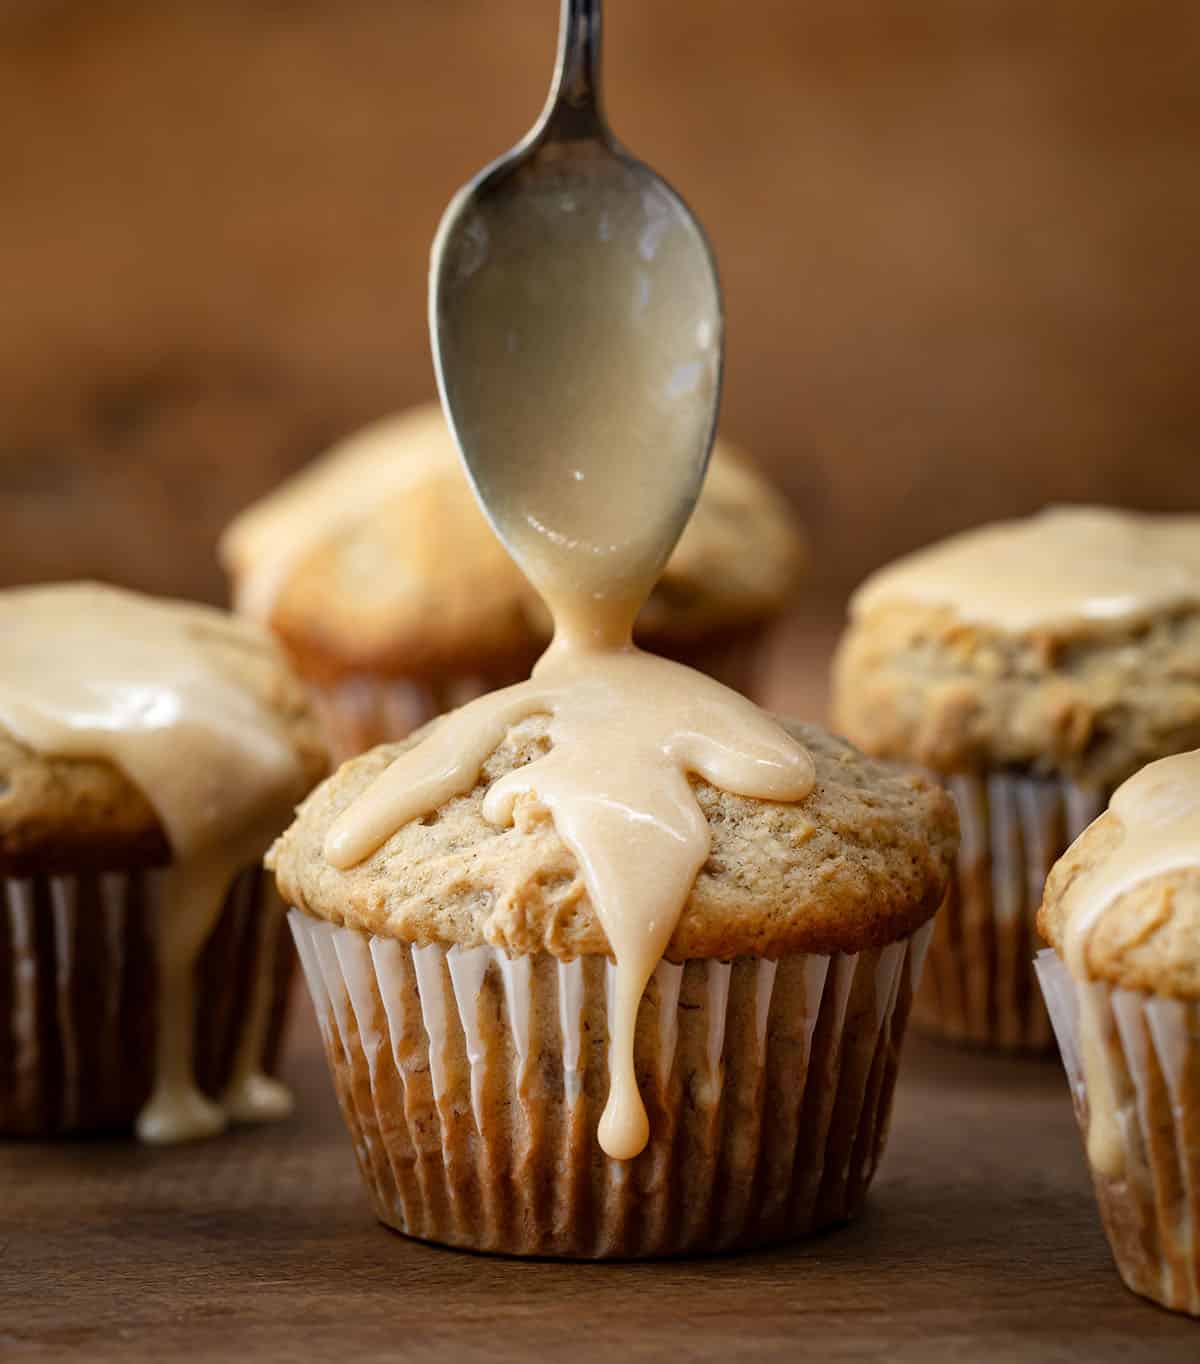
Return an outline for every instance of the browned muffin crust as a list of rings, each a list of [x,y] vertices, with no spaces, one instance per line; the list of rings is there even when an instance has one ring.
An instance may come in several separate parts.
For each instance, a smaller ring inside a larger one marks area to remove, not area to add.
[[[949,608],[911,604],[880,606],[849,626],[834,661],[834,725],[873,755],[910,760],[944,773],[1015,767],[1064,776],[1083,784],[1111,788],[1152,759],[1200,746],[1200,610],[1179,610],[1140,623],[1011,634],[965,621]]]
[[[170,860],[170,846],[160,821],[143,794],[121,772],[106,762],[39,755],[21,744],[5,731],[0,730],[0,875],[21,877],[41,873],[162,865]]]
[[[495,537],[463,476],[451,436],[436,404],[394,418],[395,459],[430,460],[421,477],[399,492],[386,490],[368,510],[355,509],[344,524],[328,527],[286,567],[266,618],[302,676],[323,687],[359,675],[433,682],[448,675],[523,676],[550,640],[551,622],[544,605]],[[639,619],[636,636],[651,651],[678,651],[768,622],[788,607],[805,568],[805,545],[791,508],[737,448],[719,438],[697,509]],[[240,541],[236,521],[222,551],[235,591],[264,567],[252,536]],[[245,515],[272,520],[271,498]],[[333,472],[344,457],[339,447],[326,458]],[[372,439],[393,440],[384,423]],[[351,464],[346,477],[366,476]],[[311,511],[319,528],[319,505]]]
[[[0,875],[21,877],[39,873],[67,873],[101,869],[124,869],[161,865],[171,860],[171,848],[162,824],[143,792],[120,770],[107,761],[62,757],[33,751],[0,726]],[[278,716],[299,760],[303,776],[295,795],[298,801],[328,770],[328,750],[302,684],[293,676],[276,644],[248,623],[234,633],[224,629],[205,634],[206,646],[218,665]],[[204,611],[190,606],[191,629],[203,632]],[[214,611],[213,618],[228,619]]]
[[[696,880],[666,954],[673,960],[752,954],[771,958],[794,952],[850,953],[905,938],[935,913],[943,897],[957,841],[957,823],[952,802],[934,782],[918,774],[875,762],[811,725],[788,724],[814,755],[818,780],[809,798],[791,805],[732,796],[696,779],[692,783],[713,835],[710,857]],[[536,716],[515,727],[486,764],[476,787],[426,818],[401,827],[372,857],[346,872],[328,864],[321,849],[330,824],[420,734],[353,759],[314,792],[268,857],[286,901],[320,918],[409,942],[499,946],[513,954],[551,953],[563,958],[608,953],[608,943],[574,858],[559,837],[547,808],[531,797],[519,797],[512,828],[493,827],[481,815],[488,785],[547,751],[547,716]]]
[[[1126,989],[1144,991],[1200,1002],[1200,868],[1183,868],[1149,877],[1113,900],[1100,916],[1088,937],[1085,961],[1088,977]],[[1037,927],[1043,938],[1062,955],[1069,921],[1066,899],[1074,880],[1101,864],[1121,842],[1125,833],[1120,818],[1110,811],[1091,824],[1049,873]]]
[[[385,498],[370,515],[309,549],[292,569],[273,606],[268,623],[301,676],[321,686],[361,674],[429,680],[454,672],[527,672],[548,639],[549,625],[545,610],[483,518],[457,465],[421,482],[400,495]]]

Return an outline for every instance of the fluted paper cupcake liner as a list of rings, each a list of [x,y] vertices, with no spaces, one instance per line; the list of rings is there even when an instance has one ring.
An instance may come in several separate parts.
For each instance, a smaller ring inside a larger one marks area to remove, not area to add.
[[[124,870],[76,875],[45,875],[4,879],[0,932],[0,1135],[42,1136],[131,1127],[153,1088],[157,986],[153,936],[160,905],[161,872]],[[197,967],[196,1072],[200,1088],[217,1097],[230,1077],[260,968],[272,971],[270,1011],[263,1051],[269,1067],[278,1052],[294,958],[281,907],[269,878],[258,867],[247,869],[235,882]]]
[[[392,679],[362,674],[326,685],[309,687],[335,760],[341,761],[382,743],[400,740],[432,719],[485,693],[525,679],[537,656],[533,654],[521,664],[485,673],[467,673],[438,680]],[[667,654],[752,697],[756,691],[767,628],[756,626],[726,633],[687,649],[670,650]]]
[[[955,878],[936,920],[927,967],[914,1009],[914,1024],[923,1031],[961,1042],[1016,1050],[1047,1051],[1054,1039],[1031,964],[1039,946],[1035,920],[1049,870],[1079,834],[1105,807],[1109,792],[1080,787],[1064,780],[998,772],[987,775],[960,774],[941,778],[956,800],[962,833]]]
[[[844,1221],[859,1211],[885,1139],[902,1037],[929,933],[860,955],[660,963],[646,993],[637,1024],[636,1068],[652,1131],[648,1148],[630,1163],[612,1160],[600,1150],[596,1134],[608,1087],[608,1003],[614,970],[604,958],[509,957],[494,948],[418,947],[333,926],[293,910],[290,917],[342,1109],[376,1213],[385,1224],[412,1236],[470,1249],[585,1258],[662,1256],[743,1247],[787,1239]]]
[[[1079,992],[1087,989],[1101,1025],[1102,1057],[1118,1106],[1118,1120],[1124,1159],[1124,1173],[1116,1178],[1092,1172],[1103,1224],[1121,1277],[1131,1290],[1174,1310],[1200,1316],[1200,1004],[1111,987],[1103,982],[1076,982],[1055,952],[1043,950],[1037,958],[1037,970],[1066,1069],[1078,1121],[1086,1143],[1089,1119],[1087,1084],[1079,1047]]]

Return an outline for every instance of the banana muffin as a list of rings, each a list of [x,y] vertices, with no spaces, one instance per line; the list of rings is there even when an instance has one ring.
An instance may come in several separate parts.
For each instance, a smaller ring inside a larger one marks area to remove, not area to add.
[[[936,927],[923,988],[914,1015],[918,1025],[954,1039],[1015,1049],[1046,1049],[1053,1039],[1033,974],[1035,919],[1048,869],[1104,806],[1116,786],[1145,763],[1200,744],[1200,518],[1134,515],[1100,508],[1064,508],[966,533],[899,561],[866,581],[856,594],[834,669],[834,726],[873,755],[917,762],[944,780],[958,801],[963,840],[955,886]]]
[[[549,641],[550,619],[542,603],[494,536],[470,490],[440,406],[431,403],[383,421],[355,435],[234,520],[222,540],[221,551],[236,609],[265,623],[280,640],[300,675],[311,684],[336,747],[345,755],[406,734],[432,717],[477,695],[523,678]],[[644,647],[700,669],[752,694],[769,627],[791,603],[804,563],[803,542],[787,503],[734,447],[718,437],[698,507],[639,620],[637,637]]]
[[[1052,949],[1039,956],[1038,969],[1068,1075],[1103,1221],[1120,1275],[1129,1288],[1172,1309],[1200,1316],[1200,751],[1154,762],[1118,789],[1107,811],[1081,835],[1051,871],[1038,923]]]
[[[38,1136],[135,1127],[144,1140],[161,1143],[208,1135],[228,1122],[281,1116],[290,1105],[286,1091],[268,1076],[277,1054],[293,955],[281,907],[260,865],[261,854],[289,820],[296,803],[328,769],[325,745],[303,688],[262,629],[209,608],[151,599],[88,583],[0,592],[5,649],[0,661],[0,872],[7,909],[0,927],[0,1135]]]
[[[415,1237],[482,1250],[583,1257],[657,1256],[749,1246],[791,1238],[849,1219],[859,1210],[883,1148],[902,1039],[929,932],[953,865],[957,827],[952,802],[930,778],[875,762],[811,726],[788,725],[815,760],[816,784],[806,799],[788,804],[731,795],[693,777],[692,789],[711,833],[711,850],[640,1004],[634,1049],[637,1080],[649,1117],[649,1145],[630,1161],[607,1157],[596,1135],[609,1084],[612,954],[579,865],[537,797],[518,796],[509,827],[488,822],[483,803],[492,784],[547,753],[548,720],[539,714],[510,727],[470,791],[398,829],[374,854],[346,872],[330,864],[323,849],[331,825],[420,735],[352,759],[312,794],[268,858],[291,917],[343,1111],[376,1212],[385,1224]]]

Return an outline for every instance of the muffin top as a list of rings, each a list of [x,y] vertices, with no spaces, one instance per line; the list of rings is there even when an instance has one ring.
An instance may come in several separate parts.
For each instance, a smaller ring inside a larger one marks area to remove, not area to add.
[[[1038,921],[1040,932],[1078,974],[1120,987],[1200,1001],[1200,751],[1163,759],[1148,766],[1117,790],[1108,809],[1071,846],[1050,872]]]
[[[400,677],[435,677],[448,671],[505,671],[532,660],[549,639],[550,623],[544,607],[489,528],[461,469],[454,443],[439,406],[432,403],[366,428],[235,520],[222,539],[221,557],[233,581],[237,609],[269,623],[304,674],[322,682],[361,672]],[[698,507],[639,622],[638,639],[652,649],[683,647],[778,613],[788,600],[802,566],[803,546],[786,503],[734,449],[718,439]]]
[[[814,757],[817,783],[806,800],[782,804],[734,796],[693,777],[692,787],[711,833],[711,855],[696,879],[667,949],[668,958],[853,952],[906,937],[935,912],[944,893],[958,834],[952,802],[931,780],[869,759],[811,725],[786,725]],[[549,719],[537,714],[511,727],[471,791],[397,830],[371,857],[344,872],[325,860],[324,840],[335,819],[423,732],[352,759],[312,793],[268,857],[286,901],[320,918],[409,942],[499,946],[513,954],[551,953],[561,958],[606,953],[609,946],[576,861],[560,837],[546,807],[530,794],[517,797],[512,826],[495,826],[483,817],[483,800],[491,784],[547,752]]]
[[[161,601],[97,584],[65,584],[0,592],[0,625],[6,644],[0,659],[0,875],[157,865],[268,815],[279,829],[289,810],[327,770],[327,753],[301,683],[291,674],[277,647],[259,627],[208,607]]]
[[[834,712],[837,726],[874,755],[912,759],[944,773],[1020,765],[1092,785],[1111,786],[1156,757],[1200,744],[1200,517],[1135,515],[1099,508],[1059,508],[1028,519],[965,533],[887,567],[866,581],[851,601],[851,623],[834,662]]]

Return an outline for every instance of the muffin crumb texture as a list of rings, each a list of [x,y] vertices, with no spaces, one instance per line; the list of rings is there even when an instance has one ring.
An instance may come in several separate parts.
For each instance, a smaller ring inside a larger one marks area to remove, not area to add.
[[[965,621],[947,607],[889,603],[853,622],[835,659],[835,723],[873,755],[917,761],[941,773],[1012,767],[1067,776],[1078,783],[1111,788],[1143,765],[1165,754],[1200,746],[1200,611],[1183,609],[1141,623],[1012,633]]]
[[[668,959],[855,952],[906,937],[934,914],[943,897],[958,835],[952,801],[931,779],[870,760],[811,725],[789,724],[788,729],[810,749],[816,765],[817,783],[810,797],[793,805],[735,797],[694,778],[697,800],[711,827],[712,850],[693,887],[667,951]],[[559,838],[548,810],[531,796],[518,799],[512,827],[493,826],[481,814],[489,784],[547,752],[549,719],[539,714],[515,727],[488,761],[475,788],[396,832],[374,855],[348,871],[338,871],[323,857],[324,836],[335,819],[420,734],[353,759],[314,792],[269,857],[285,901],[321,919],[410,943],[476,946],[487,943],[519,956],[546,951],[561,959],[608,953],[608,944],[574,857]]]

